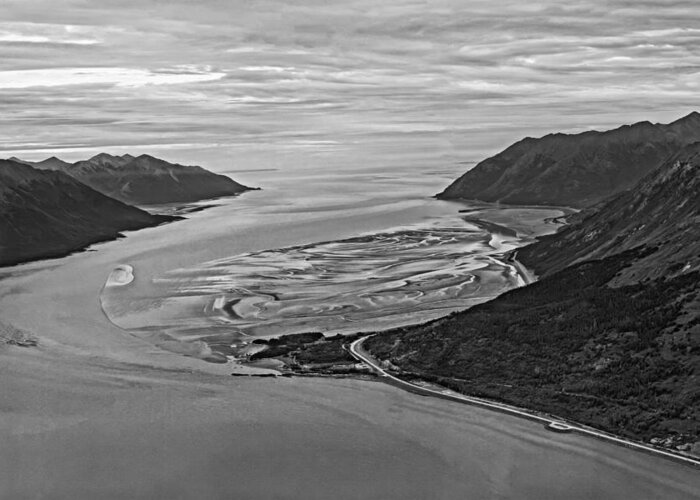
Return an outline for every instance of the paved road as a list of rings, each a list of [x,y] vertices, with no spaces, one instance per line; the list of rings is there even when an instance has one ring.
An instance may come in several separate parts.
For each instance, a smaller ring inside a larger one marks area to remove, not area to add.
[[[551,429],[560,432],[572,432],[611,442],[620,445],[667,458],[696,467],[700,467],[700,460],[680,455],[659,449],[637,442],[631,441],[592,429],[549,418],[515,407],[474,397],[431,389],[402,380],[392,375],[382,368],[375,359],[362,349],[362,343],[372,335],[358,339],[350,344],[349,351],[355,358],[366,364],[387,382],[413,393],[474,405],[517,416],[542,423]]]
[[[534,283],[536,280],[532,272],[527,269],[524,265],[517,260],[517,250],[514,250],[510,255],[507,262],[513,265],[518,273],[522,277],[524,285],[528,285]]]

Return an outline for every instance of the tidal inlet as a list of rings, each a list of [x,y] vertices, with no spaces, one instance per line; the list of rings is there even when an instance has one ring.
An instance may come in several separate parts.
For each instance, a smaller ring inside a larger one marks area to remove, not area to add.
[[[469,218],[454,216],[351,238],[240,254],[191,267],[170,270],[139,287],[131,281],[131,269],[119,265],[110,275],[100,297],[103,310],[111,322],[127,331],[164,347],[212,361],[227,362],[247,352],[253,340],[297,333],[321,332],[327,335],[384,329],[427,321],[487,300],[506,290],[524,284],[516,268],[505,261],[502,255],[520,244],[522,239],[515,229],[476,220],[472,211]],[[540,213],[542,219],[562,213],[551,209],[523,209],[522,212]]]
[[[696,107],[700,40],[700,11],[690,2],[583,1],[579,3],[463,0],[322,1],[302,0],[87,2],[68,0],[5,0],[0,25],[0,499],[445,499],[648,499],[700,499],[700,112]]]

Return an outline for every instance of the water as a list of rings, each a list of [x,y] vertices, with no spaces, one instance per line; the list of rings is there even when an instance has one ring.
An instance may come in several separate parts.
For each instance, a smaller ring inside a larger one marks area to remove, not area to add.
[[[494,265],[494,284],[508,286],[510,271],[487,258],[514,243],[510,230],[497,233],[473,221],[479,217],[514,231],[521,242],[552,226],[538,223],[546,211],[483,206],[476,212],[458,214],[467,206],[430,199],[462,170],[458,165],[452,171],[401,171],[371,178],[313,171],[247,173],[233,177],[266,188],[237,198],[216,201],[214,207],[190,215],[188,220],[139,231],[68,257],[9,268],[0,272],[2,320],[39,337],[38,349],[9,348],[0,353],[3,368],[4,408],[0,436],[4,450],[0,482],[18,497],[44,495],[72,498],[114,491],[116,496],[165,496],[343,498],[696,498],[698,471],[664,460],[579,435],[551,433],[536,423],[479,408],[411,394],[385,384],[351,379],[295,378],[232,378],[232,366],[206,363],[197,358],[215,342],[173,330],[170,341],[154,338],[175,323],[169,311],[182,315],[182,329],[225,320],[227,330],[255,328],[254,314],[247,328],[219,312],[210,315],[201,308],[162,308],[168,301],[181,299],[176,290],[191,287],[207,273],[233,281],[247,277],[251,297],[275,287],[283,298],[294,289],[314,292],[316,299],[305,301],[328,313],[321,319],[334,328],[343,327],[328,308],[332,301],[354,296],[352,290],[371,287],[369,279],[355,279],[357,266],[380,278],[384,286],[423,275],[421,291],[434,298],[422,311],[448,304],[449,277],[431,278],[430,268],[464,274],[463,301],[474,282],[467,275],[487,271],[479,265]],[[124,307],[124,321],[140,312],[151,333],[115,328],[100,308],[107,299]],[[268,304],[258,315],[261,328],[290,317]],[[266,281],[255,284],[249,262],[257,260],[275,268]],[[310,251],[312,267],[285,283],[283,270],[299,264]],[[191,296],[197,304],[216,304],[222,293],[212,289]],[[398,308],[412,300],[398,288],[385,291]],[[427,247],[419,245],[431,232],[443,236]],[[114,269],[117,285],[99,292]],[[384,258],[414,259],[404,266],[384,262]],[[332,269],[333,279],[324,282],[320,268]],[[363,312],[368,316],[384,314],[386,307]],[[466,260],[460,262],[443,258],[451,252]],[[449,242],[448,232],[456,231],[455,242]],[[191,356],[171,355],[164,348]]]
[[[553,209],[502,209],[488,205],[470,205],[468,214],[458,213],[465,205],[439,201],[429,197],[449,180],[447,171],[388,172],[384,171],[336,172],[298,171],[286,176],[276,169],[257,172],[238,172],[231,175],[261,175],[265,190],[214,203],[214,207],[192,214],[190,221],[171,225],[171,238],[180,225],[193,228],[182,233],[207,244],[203,258],[162,260],[156,271],[142,277],[140,265],[129,262],[116,267],[113,276],[123,276],[124,266],[134,266],[134,281],[106,284],[100,298],[105,315],[116,325],[163,348],[221,363],[239,354],[253,338],[312,331],[331,334],[370,331],[421,322],[482,302],[522,283],[514,268],[500,259],[502,253],[553,227],[541,224],[543,219],[561,213]],[[260,232],[276,235],[268,244],[259,241]],[[249,245],[231,245],[231,240],[246,241]]]

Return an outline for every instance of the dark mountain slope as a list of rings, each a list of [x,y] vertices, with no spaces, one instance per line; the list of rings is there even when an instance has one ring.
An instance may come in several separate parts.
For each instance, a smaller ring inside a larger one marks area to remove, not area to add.
[[[200,167],[175,164],[147,155],[135,157],[129,155],[117,156],[101,153],[87,160],[69,164],[45,161],[37,163],[36,167],[59,170],[72,176],[81,182],[106,195],[129,204],[161,204],[175,202],[188,202],[225,196],[235,195],[250,189],[222,175],[212,173]]]
[[[518,258],[541,275],[559,270],[575,262],[605,257],[640,246],[659,247],[656,251],[630,266],[616,279],[616,283],[632,283],[642,279],[676,275],[685,272],[700,270],[700,165],[700,142],[688,146],[669,158],[661,167],[644,178],[638,186],[611,199],[592,214],[552,235],[541,238],[538,242],[519,250]]]
[[[175,219],[171,217],[152,215],[108,197],[86,186],[62,172],[38,170],[26,164],[0,159],[0,265],[11,265],[35,259],[59,256],[81,249],[93,243],[118,237],[121,231],[139,229]]]
[[[542,258],[544,269],[551,269],[539,282],[503,295],[487,303],[427,324],[379,334],[365,342],[371,353],[398,366],[407,375],[433,380],[460,391],[560,415],[609,431],[700,454],[700,232],[698,144],[684,148],[630,191],[620,194],[575,225],[517,252],[529,265]]]
[[[528,138],[521,140],[495,156],[481,162],[454,182],[437,196],[442,199],[476,199],[486,201],[522,204],[557,205],[580,207],[592,205],[610,196],[632,187],[643,177],[682,147],[700,140],[700,114],[695,112],[670,124],[655,124],[643,122],[604,132],[592,131],[573,135],[551,134],[538,139]]]
[[[659,438],[672,447],[693,448],[700,456],[700,298],[698,291],[700,272],[685,273],[671,279],[613,288],[605,286],[626,266],[643,255],[632,251],[601,260],[582,263],[565,269],[534,284],[505,294],[490,302],[430,323],[378,335],[367,340],[364,344],[376,358],[389,361],[406,375],[434,381],[463,393],[484,397],[554,414],[622,435],[648,441]]]

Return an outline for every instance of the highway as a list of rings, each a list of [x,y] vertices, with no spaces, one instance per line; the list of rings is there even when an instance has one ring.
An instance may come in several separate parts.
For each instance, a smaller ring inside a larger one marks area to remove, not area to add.
[[[521,277],[524,285],[528,285],[534,283],[536,280],[532,272],[527,269],[524,265],[517,260],[517,250],[514,250],[510,255],[507,260],[507,262],[513,265]]]
[[[632,441],[586,427],[542,416],[526,410],[512,406],[456,393],[431,389],[399,379],[382,368],[375,359],[362,349],[362,343],[372,335],[360,338],[351,343],[348,349],[352,356],[367,365],[381,377],[383,381],[413,393],[474,405],[539,422],[556,432],[570,432],[588,436],[623,446],[670,459],[688,465],[700,468],[700,460],[674,453],[637,442]]]

